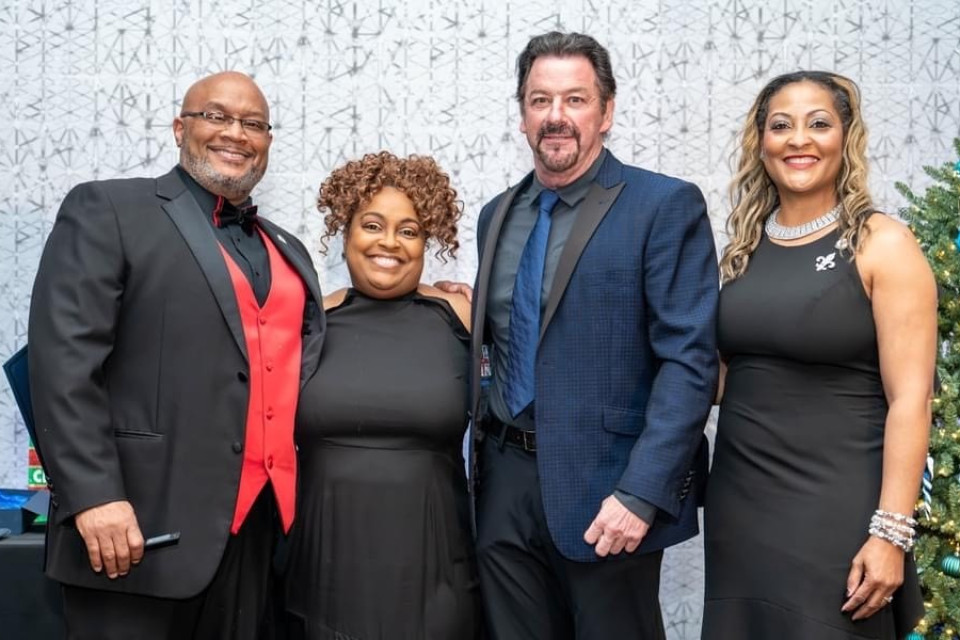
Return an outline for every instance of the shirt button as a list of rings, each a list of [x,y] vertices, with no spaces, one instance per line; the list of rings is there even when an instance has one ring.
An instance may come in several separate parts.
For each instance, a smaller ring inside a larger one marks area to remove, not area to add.
[[[234,441],[231,446],[232,449],[234,453],[239,454],[243,451],[243,445],[238,441]]]

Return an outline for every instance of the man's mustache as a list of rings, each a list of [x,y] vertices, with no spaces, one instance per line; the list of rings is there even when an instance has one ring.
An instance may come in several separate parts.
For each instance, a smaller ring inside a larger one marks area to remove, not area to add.
[[[566,122],[546,122],[539,128],[537,142],[539,143],[546,135],[565,135],[574,137],[579,141],[580,137],[580,133],[578,129],[570,123]]]

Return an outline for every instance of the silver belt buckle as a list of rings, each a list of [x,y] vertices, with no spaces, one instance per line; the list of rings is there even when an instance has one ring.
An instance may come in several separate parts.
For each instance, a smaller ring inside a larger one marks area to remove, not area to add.
[[[535,436],[536,432],[521,430],[522,436],[522,441],[523,449],[528,452],[536,452],[536,440]]]

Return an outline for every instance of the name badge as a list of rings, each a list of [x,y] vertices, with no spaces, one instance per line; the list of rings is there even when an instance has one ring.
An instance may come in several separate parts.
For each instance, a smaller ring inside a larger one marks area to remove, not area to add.
[[[485,386],[489,385],[492,375],[492,369],[490,357],[490,346],[486,344],[481,345],[480,366],[481,385]]]

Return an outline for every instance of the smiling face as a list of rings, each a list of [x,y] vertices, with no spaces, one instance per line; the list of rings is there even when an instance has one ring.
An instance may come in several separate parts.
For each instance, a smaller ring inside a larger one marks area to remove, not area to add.
[[[587,57],[577,55],[565,57],[546,56],[535,59],[525,82],[520,127],[534,153],[534,163],[537,176],[544,185],[553,189],[570,184],[586,172],[602,150],[604,134],[612,127],[613,98],[604,105],[601,99],[596,72]]]
[[[832,207],[837,200],[836,183],[841,169],[844,138],[843,125],[831,93],[815,82],[802,81],[787,85],[771,97],[762,136],[763,163],[767,173],[778,190],[782,202],[802,198],[811,201],[811,213],[820,214]]]
[[[245,201],[266,170],[272,137],[269,133],[257,134],[243,129],[238,121],[224,127],[212,124],[200,117],[177,117],[173,125],[175,137],[180,150],[180,164],[203,187],[235,204]],[[185,96],[181,112],[219,111],[231,117],[269,121],[269,111],[264,96],[250,78],[240,73],[226,72],[208,77],[194,84]]]
[[[371,298],[384,299],[395,298],[414,291],[418,286],[424,265],[425,235],[411,200],[401,191],[392,187],[385,187],[352,216],[344,241],[346,261],[354,288]]]

